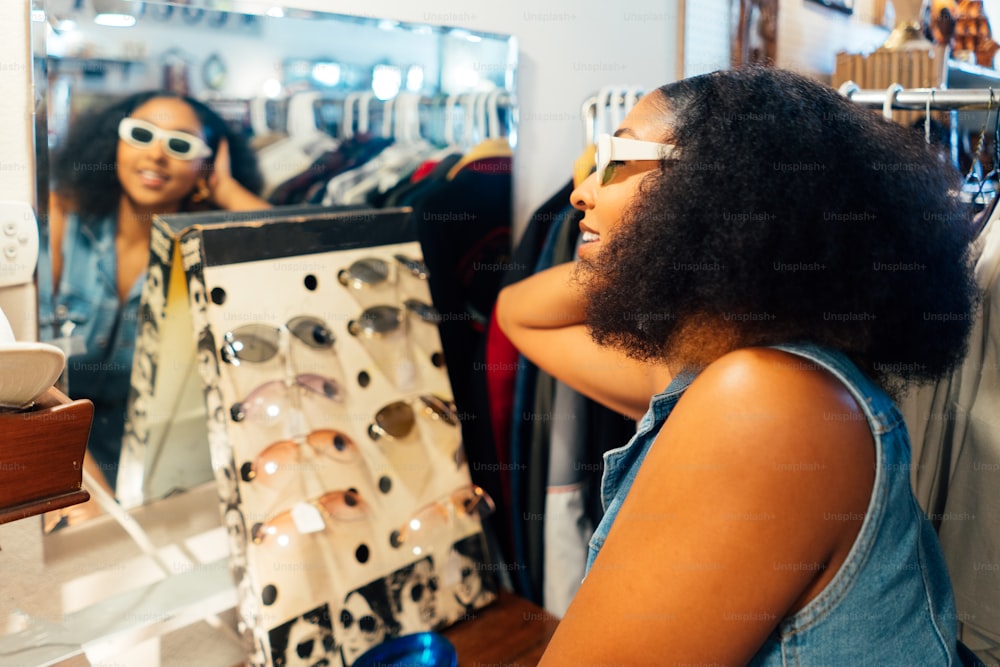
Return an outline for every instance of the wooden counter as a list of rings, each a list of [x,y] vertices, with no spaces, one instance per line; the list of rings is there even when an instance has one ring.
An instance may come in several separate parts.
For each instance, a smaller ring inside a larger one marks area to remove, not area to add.
[[[502,591],[497,601],[445,630],[441,633],[452,642],[457,650],[459,667],[510,667],[533,666],[538,663],[558,623],[557,619],[540,607],[508,591]]]

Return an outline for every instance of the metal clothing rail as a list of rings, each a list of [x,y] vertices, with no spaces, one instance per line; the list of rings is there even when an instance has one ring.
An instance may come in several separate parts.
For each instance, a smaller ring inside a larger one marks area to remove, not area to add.
[[[930,106],[931,110],[940,111],[963,110],[979,110],[994,109],[1000,106],[1000,88],[953,89],[941,88],[916,88],[906,89],[896,85],[883,90],[877,89],[862,89],[852,81],[848,81],[839,88],[839,92],[850,100],[860,105],[905,110],[923,110]]]

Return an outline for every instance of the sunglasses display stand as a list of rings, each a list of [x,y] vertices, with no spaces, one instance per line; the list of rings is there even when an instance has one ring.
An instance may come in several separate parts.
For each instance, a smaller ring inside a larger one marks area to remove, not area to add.
[[[191,400],[193,382],[202,438],[192,429],[183,436],[211,460],[229,540],[230,566],[239,594],[239,621],[252,665],[328,664],[349,666],[365,649],[394,636],[445,627],[496,599],[497,583],[487,555],[482,519],[493,508],[489,497],[471,481],[418,241],[410,210],[276,209],[261,212],[164,216],[154,219],[153,246],[161,249],[164,297],[153,311],[167,313],[136,345],[150,360],[155,383],[133,375],[134,404],[144,408],[130,412],[130,430],[149,433],[148,419]],[[170,308],[187,311],[170,318]]]

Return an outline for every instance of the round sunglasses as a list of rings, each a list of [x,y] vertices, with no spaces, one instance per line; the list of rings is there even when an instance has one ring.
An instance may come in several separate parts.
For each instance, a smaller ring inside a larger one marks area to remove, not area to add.
[[[130,146],[144,150],[150,148],[156,140],[161,142],[164,152],[172,157],[182,160],[193,160],[199,158],[207,158],[213,154],[211,148],[199,137],[189,133],[181,131],[165,130],[152,123],[135,118],[127,117],[120,122],[118,128],[119,138]]]
[[[349,629],[354,625],[356,619],[359,630],[365,634],[373,634],[379,629],[380,624],[377,618],[370,614],[364,615],[357,619],[353,615],[348,609],[343,609],[340,615],[340,624],[345,631]]]

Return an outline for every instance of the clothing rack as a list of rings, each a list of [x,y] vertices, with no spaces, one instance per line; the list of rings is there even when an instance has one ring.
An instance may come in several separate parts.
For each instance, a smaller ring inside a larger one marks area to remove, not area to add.
[[[1000,88],[973,89],[919,88],[908,89],[892,86],[884,90],[874,89],[861,89],[851,80],[840,86],[839,92],[853,102],[861,105],[902,110],[923,110],[927,108],[938,111],[967,110],[983,110],[1000,107]],[[887,101],[892,106],[886,107]]]
[[[609,85],[601,88],[598,93],[585,99],[581,106],[581,118],[583,122],[584,145],[595,144],[596,136],[603,131],[612,133],[620,120],[634,105],[643,94],[643,90],[640,86],[620,85]]]
[[[948,111],[950,118],[950,158],[953,165],[960,166],[959,145],[959,112],[987,112],[983,122],[988,122],[988,116],[994,109],[1000,112],[1000,89],[984,88],[951,89],[943,88],[917,88],[905,89],[897,83],[883,90],[875,89],[861,89],[852,80],[840,85],[839,92],[848,99],[862,106],[873,107],[881,107],[885,116],[891,119],[893,110]]]

